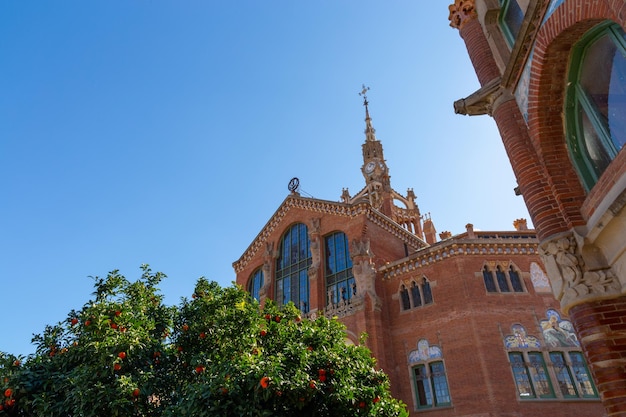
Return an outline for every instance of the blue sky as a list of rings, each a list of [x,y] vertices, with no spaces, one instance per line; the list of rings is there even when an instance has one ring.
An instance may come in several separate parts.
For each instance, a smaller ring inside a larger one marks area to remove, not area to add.
[[[3,313],[0,351],[26,355],[34,351],[30,338],[89,300],[94,286],[89,276],[103,276],[115,268],[132,281],[140,276],[143,262],[168,275],[161,287],[169,305],[191,294],[196,280],[202,276],[228,286],[235,278],[232,266],[290,191],[286,188],[291,177],[299,177],[302,194],[338,202],[343,187],[353,194],[363,188],[361,145],[364,139],[364,110],[358,93],[363,83],[369,86],[370,112],[390,170],[392,186],[401,193],[413,187],[422,213],[430,213],[438,231],[464,232],[467,222],[482,230],[511,230],[514,218],[529,218],[522,199],[512,193],[516,183],[493,120],[487,116],[473,117],[454,115],[453,102],[474,92],[479,87],[459,32],[448,26],[448,2],[421,1],[323,0],[217,1],[193,0],[0,1],[0,283]]]

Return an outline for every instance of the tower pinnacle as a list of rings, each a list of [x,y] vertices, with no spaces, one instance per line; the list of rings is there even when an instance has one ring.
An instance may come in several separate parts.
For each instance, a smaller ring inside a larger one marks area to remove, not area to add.
[[[367,92],[370,88],[363,84],[362,89],[359,95],[363,97],[363,104],[365,107],[365,111],[366,115],[365,119],[366,123],[366,128],[364,132],[366,135],[366,141],[376,141],[375,131],[376,132],[371,123],[371,118],[369,114],[368,106],[369,102],[367,100]]]

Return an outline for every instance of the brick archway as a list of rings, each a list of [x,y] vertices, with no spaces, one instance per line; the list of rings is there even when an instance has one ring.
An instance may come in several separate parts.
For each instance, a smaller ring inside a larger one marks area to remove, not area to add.
[[[549,177],[555,199],[562,214],[566,230],[585,223],[581,208],[587,196],[570,159],[566,144],[564,102],[567,83],[567,69],[572,46],[590,29],[600,23],[607,20],[606,16],[616,15],[607,1],[596,2],[590,7],[585,0],[573,0],[571,7],[557,9],[542,26],[537,35],[534,51],[532,71],[537,82],[530,84],[529,91],[528,125],[533,146]],[[572,10],[576,10],[576,15],[569,14]]]

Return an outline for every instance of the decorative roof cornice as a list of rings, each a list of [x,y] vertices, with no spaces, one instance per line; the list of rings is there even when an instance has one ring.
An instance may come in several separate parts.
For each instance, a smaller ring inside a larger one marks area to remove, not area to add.
[[[476,232],[476,238],[468,239],[466,233],[447,239],[436,244],[422,249],[401,260],[383,266],[377,271],[382,274],[384,279],[390,279],[408,272],[415,271],[422,267],[434,264],[453,257],[466,256],[478,256],[482,257],[500,255],[515,255],[538,254],[538,241],[534,231],[522,232],[517,232]]]
[[[240,258],[232,264],[236,274],[243,270],[251,259],[263,248],[265,243],[291,209],[300,209],[316,213],[327,214],[352,218],[365,214],[368,219],[404,242],[409,246],[415,249],[426,247],[427,243],[386,216],[374,209],[366,201],[355,204],[348,204],[303,197],[296,194],[290,194],[272,216]]]

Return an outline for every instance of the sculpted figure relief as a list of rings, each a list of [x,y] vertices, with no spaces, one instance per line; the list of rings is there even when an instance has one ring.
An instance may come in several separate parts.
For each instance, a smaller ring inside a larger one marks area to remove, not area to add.
[[[370,245],[369,240],[355,240],[352,241],[351,253],[353,261],[352,271],[356,282],[356,287],[358,290],[358,295],[354,298],[362,299],[365,294],[369,294],[375,308],[379,308],[381,302],[376,293],[375,285],[376,273],[375,265],[372,261],[372,254],[370,250]]]
[[[274,257],[274,249],[273,251],[274,243],[272,242],[266,242],[266,247],[264,253],[264,261],[262,269],[263,269],[264,281],[263,288],[262,286],[262,291],[263,291],[270,286],[272,274],[271,273],[271,267]]]
[[[319,236],[321,228],[320,227],[321,218],[311,218],[311,227],[309,231],[310,248],[312,260],[312,263],[308,270],[308,276],[312,279],[316,277],[321,261],[321,251],[320,236]]]
[[[545,264],[555,297],[559,300],[564,311],[577,304],[619,293],[620,289],[619,283],[612,271],[608,268],[600,269],[592,271],[586,270],[584,262],[580,255],[575,236],[563,236],[542,244],[540,248],[540,254]]]

